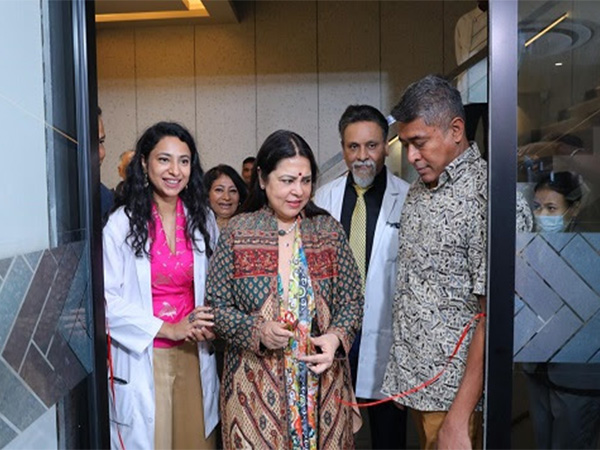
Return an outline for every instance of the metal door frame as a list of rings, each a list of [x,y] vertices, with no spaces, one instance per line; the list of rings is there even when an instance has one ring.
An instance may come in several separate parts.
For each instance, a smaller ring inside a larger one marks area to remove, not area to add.
[[[485,365],[484,448],[495,449],[511,448],[512,384],[515,263],[517,138],[518,0],[489,0],[489,48],[488,85],[489,131],[490,149],[489,153],[488,260],[488,291],[486,357]]]

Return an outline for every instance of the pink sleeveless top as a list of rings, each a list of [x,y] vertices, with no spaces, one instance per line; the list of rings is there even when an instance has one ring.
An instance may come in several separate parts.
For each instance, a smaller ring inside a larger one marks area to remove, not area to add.
[[[177,323],[194,309],[194,275],[192,242],[186,237],[186,220],[182,200],[178,199],[176,207],[176,237],[175,250],[173,254],[168,245],[161,219],[155,204],[151,207],[155,225],[150,231],[151,243],[150,250],[151,272],[151,284],[154,316],[170,323]],[[154,338],[154,347],[163,348],[173,347],[181,344],[185,341],[174,341],[164,338]]]

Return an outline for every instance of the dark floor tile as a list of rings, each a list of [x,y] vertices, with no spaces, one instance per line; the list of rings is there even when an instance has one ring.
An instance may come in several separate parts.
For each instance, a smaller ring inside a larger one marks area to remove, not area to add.
[[[0,277],[5,278],[8,271],[13,260],[13,258],[8,258],[4,259],[0,259]]]
[[[33,273],[22,257],[15,257],[13,265],[7,274],[0,291],[0,316],[3,320],[0,320],[0,349],[5,344],[18,312],[24,299],[33,274]]]
[[[74,323],[73,318],[77,316],[81,308],[90,303],[87,299],[89,294],[89,258],[85,257],[79,259],[79,262],[74,274],[60,320],[60,324],[61,330],[67,329],[70,330]],[[63,332],[65,336],[67,335]]]
[[[43,353],[46,353],[50,343],[51,338],[57,328],[59,319],[62,313],[78,263],[78,257],[71,249],[67,249],[59,264],[57,275],[51,288],[38,324],[34,339],[36,343],[40,348]]]
[[[77,358],[84,368],[86,372],[90,373],[93,369],[93,340],[81,321],[79,320],[74,328],[69,340],[68,343]]]
[[[54,368],[55,376],[62,382],[56,387],[62,389],[61,396],[67,394],[69,390],[76,386],[87,374],[87,372],[69,345],[59,333],[54,335],[53,343],[48,355],[48,359]]]
[[[79,240],[81,241],[76,241],[69,244],[69,246],[74,253],[80,258],[87,247],[86,245],[86,241],[84,240]]]
[[[32,269],[35,270],[38,264],[43,253],[43,251],[36,251],[38,252],[34,252],[23,255],[23,256],[27,261]]]
[[[17,436],[17,434],[4,420],[0,419],[0,448],[3,448]]]
[[[63,256],[67,248],[67,245],[60,245],[60,246],[50,249],[51,254],[52,254],[55,259],[56,262],[59,263]]]
[[[65,390],[61,388],[60,381],[56,376],[55,372],[49,363],[36,347],[32,345],[27,352],[20,375],[28,385],[44,403],[48,407],[54,405],[62,395]]]
[[[0,361],[0,413],[19,429],[24,430],[40,416],[45,412],[46,408],[34,397],[21,379],[17,376],[6,366],[4,362]]]
[[[15,322],[13,329],[7,340],[3,355],[7,362],[18,372],[26,351],[31,339],[37,322],[49,290],[53,283],[57,269],[56,262],[47,250],[41,260]]]

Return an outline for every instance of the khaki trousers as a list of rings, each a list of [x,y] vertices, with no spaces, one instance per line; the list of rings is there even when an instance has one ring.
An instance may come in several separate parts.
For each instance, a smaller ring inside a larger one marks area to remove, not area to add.
[[[437,439],[438,433],[447,414],[447,411],[436,411],[432,412],[426,411],[420,411],[411,409],[411,415],[416,426],[419,438],[421,448],[425,450],[437,449]],[[482,419],[482,412],[472,412],[469,423],[469,434],[473,449],[482,449],[483,440]]]
[[[196,344],[185,343],[179,346],[170,348],[153,348],[155,395],[155,449],[204,449],[211,450],[216,448],[216,437],[214,432],[206,439],[204,431],[203,400],[199,361]]]

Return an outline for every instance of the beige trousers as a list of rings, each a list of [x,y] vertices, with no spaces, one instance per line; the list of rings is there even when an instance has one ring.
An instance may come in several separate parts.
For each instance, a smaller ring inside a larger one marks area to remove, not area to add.
[[[214,432],[205,439],[204,426],[202,386],[201,384],[198,353],[196,344],[185,343],[179,346],[171,348],[153,348],[155,395],[155,449],[204,449],[211,450],[216,448],[216,437]]]
[[[426,411],[420,411],[411,409],[411,414],[416,426],[419,438],[421,448],[425,450],[432,450],[437,448],[437,439],[438,433],[447,414],[445,411],[436,411],[432,412]],[[482,449],[483,440],[482,419],[482,412],[472,412],[469,423],[469,434],[473,449]]]

